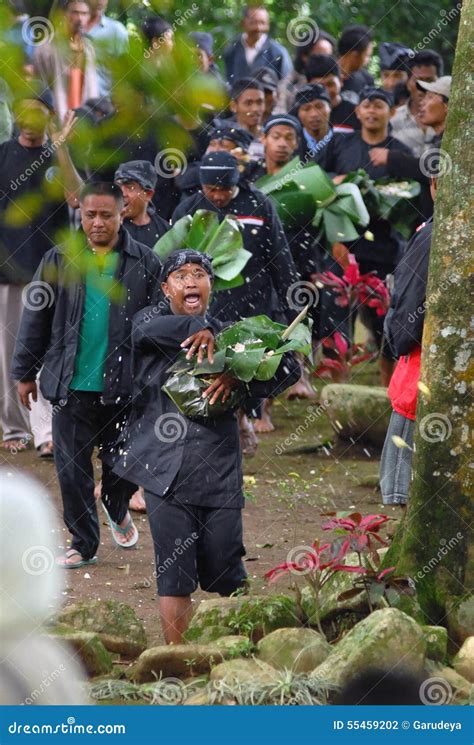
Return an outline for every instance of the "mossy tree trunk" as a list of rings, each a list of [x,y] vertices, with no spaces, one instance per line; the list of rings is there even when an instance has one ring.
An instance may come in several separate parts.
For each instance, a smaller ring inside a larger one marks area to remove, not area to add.
[[[468,559],[469,531],[473,510],[473,459],[474,425],[470,385],[473,379],[472,339],[474,215],[472,192],[474,164],[474,134],[472,126],[474,103],[473,56],[474,0],[464,0],[453,71],[452,91],[441,156],[445,173],[438,181],[428,283],[423,343],[421,380],[428,390],[420,391],[417,412],[417,429],[415,441],[414,474],[406,519],[399,540],[397,572],[415,579],[420,605],[430,623],[436,623],[444,618],[447,597],[464,595],[472,584],[472,568]]]

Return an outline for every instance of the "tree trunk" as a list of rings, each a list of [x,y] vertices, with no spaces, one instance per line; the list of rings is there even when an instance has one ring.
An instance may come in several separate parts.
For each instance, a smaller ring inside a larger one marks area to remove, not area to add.
[[[446,128],[442,143],[441,164],[446,173],[439,178],[430,261],[422,355],[421,384],[417,410],[417,429],[415,441],[414,474],[407,515],[399,541],[398,574],[408,575],[415,581],[420,605],[429,622],[436,623],[444,617],[447,597],[464,595],[472,584],[473,571],[468,558],[469,524],[472,520],[474,419],[469,389],[473,378],[472,345],[472,314],[473,302],[472,261],[474,240],[472,187],[474,172],[474,137],[471,119],[474,108],[474,80],[468,71],[473,69],[472,39],[474,26],[474,0],[464,0],[453,72],[452,90]]]

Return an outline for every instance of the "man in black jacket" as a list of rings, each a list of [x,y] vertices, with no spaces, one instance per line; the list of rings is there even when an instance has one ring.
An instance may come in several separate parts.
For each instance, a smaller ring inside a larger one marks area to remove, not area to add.
[[[74,568],[96,562],[95,553],[99,544],[99,524],[96,511],[92,457],[94,445],[98,445],[101,453],[111,447],[126,418],[132,386],[131,365],[131,320],[134,314],[157,298],[160,261],[147,247],[133,240],[121,226],[122,195],[117,185],[105,183],[87,185],[81,193],[81,217],[86,241],[81,234],[47,252],[38,269],[32,283],[45,293],[46,300],[35,308],[31,306],[24,309],[12,367],[12,377],[18,381],[18,393],[23,404],[28,408],[37,396],[36,376],[41,367],[40,384],[43,395],[54,404],[53,429],[55,462],[63,500],[65,522],[72,535],[72,548],[57,560],[64,568]],[[124,548],[133,547],[139,534],[128,513],[128,500],[136,489],[134,485],[116,478],[104,462],[102,478],[102,497],[115,544]]]
[[[326,165],[328,172],[343,175],[361,168],[365,170],[371,178],[376,179],[389,175],[387,166],[374,164],[371,153],[373,149],[383,148],[394,154],[411,155],[410,149],[389,135],[389,124],[391,108],[391,98],[389,93],[379,88],[366,88],[361,94],[361,101],[356,110],[357,115],[361,123],[361,130],[350,134],[335,134],[333,149]],[[368,226],[368,230],[358,239],[347,246],[338,243],[333,246],[333,254],[338,256],[343,265],[346,260],[347,251],[353,253],[358,261],[361,273],[375,271],[382,280],[392,273],[402,254],[405,245],[402,237],[387,220],[380,218],[372,218]],[[364,321],[373,335],[378,347],[382,347],[383,334],[383,317],[377,316],[374,309],[364,307]],[[381,360],[381,372],[382,384],[388,385],[393,368],[393,361],[387,347],[383,345]]]
[[[245,585],[246,573],[241,559],[245,552],[242,537],[242,509],[244,504],[239,433],[235,411],[231,409],[206,417],[188,417],[181,413],[174,402],[162,389],[169,376],[169,368],[185,348],[189,360],[196,354],[198,362],[213,362],[214,335],[225,326],[207,312],[213,277],[212,265],[207,255],[191,250],[182,250],[172,253],[165,262],[162,274],[162,288],[168,304],[162,309],[151,307],[138,313],[133,320],[134,377],[133,410],[129,423],[118,445],[114,471],[122,477],[143,483],[156,557],[156,574],[160,599],[160,614],[166,643],[180,643],[191,614],[191,595],[199,584],[203,590],[226,596]],[[216,375],[203,395],[209,399],[209,406],[226,401],[234,389],[252,397],[276,395],[297,380],[298,370],[291,354],[285,356],[273,379],[265,383],[255,381],[245,384],[224,372]]]

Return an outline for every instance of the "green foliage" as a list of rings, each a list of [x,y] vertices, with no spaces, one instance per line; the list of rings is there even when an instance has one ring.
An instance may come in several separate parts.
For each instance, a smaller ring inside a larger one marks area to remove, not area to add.
[[[188,248],[207,253],[211,258],[215,276],[213,287],[214,291],[240,286],[244,282],[241,272],[251,257],[251,253],[243,248],[242,234],[237,221],[227,216],[219,223],[218,215],[214,211],[202,210],[197,210],[193,216],[187,215],[178,220],[165,235],[161,237],[155,245],[154,250],[163,262],[171,252],[178,249]]]

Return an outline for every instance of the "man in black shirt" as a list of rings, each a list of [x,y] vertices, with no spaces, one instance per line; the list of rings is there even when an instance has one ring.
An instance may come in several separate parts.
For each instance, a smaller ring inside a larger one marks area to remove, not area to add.
[[[336,135],[330,159],[327,164],[327,171],[343,175],[361,168],[365,170],[371,178],[376,179],[389,175],[387,166],[373,164],[370,151],[374,148],[386,148],[390,153],[411,154],[409,149],[404,144],[389,136],[388,130],[391,111],[391,96],[382,89],[368,88],[361,92],[361,101],[356,110],[357,115],[361,123],[361,131],[343,135]],[[377,275],[383,279],[393,271],[401,255],[405,245],[402,237],[387,220],[380,218],[376,219],[372,218],[364,235],[350,245],[336,244],[333,248],[333,254],[338,255],[343,265],[349,251],[354,254],[359,264],[361,273],[376,271]],[[364,314],[377,343],[381,347],[383,336],[383,317],[377,316],[372,308],[364,308]],[[389,351],[383,348],[381,362],[382,383],[388,384],[393,367]]]
[[[134,239],[152,248],[156,243],[169,229],[169,223],[157,214],[152,202],[157,179],[157,174],[151,163],[145,160],[136,160],[121,164],[115,173],[114,181],[121,189],[124,199],[124,209],[122,215],[124,227]]]
[[[294,104],[290,112],[292,116],[297,117],[302,127],[302,134],[300,148],[300,159],[305,164],[315,162],[325,169],[328,152],[331,148],[334,135],[329,123],[331,110],[329,94],[324,86],[318,84],[312,85],[308,84],[299,89],[296,94]]]
[[[9,450],[24,450],[31,437],[30,428],[34,436],[34,443],[41,457],[52,457],[50,408],[41,395],[33,404],[29,419],[19,402],[10,374],[11,359],[23,309],[49,302],[45,288],[30,282],[43,256],[54,243],[57,231],[68,226],[68,205],[75,208],[81,182],[69,156],[66,141],[75,122],[74,115],[69,111],[61,133],[52,128],[52,99],[46,93],[36,97],[18,100],[14,107],[18,134],[0,145],[0,305],[2,322],[0,326],[0,378],[1,392],[0,423],[3,433],[3,447]]]
[[[356,129],[360,129],[360,124],[355,113],[355,104],[345,99],[341,94],[342,83],[341,83],[339,66],[337,61],[334,57],[327,55],[311,55],[304,70],[309,84],[319,84],[324,86],[329,94],[331,107],[330,120],[330,124],[335,132],[352,132]]]

